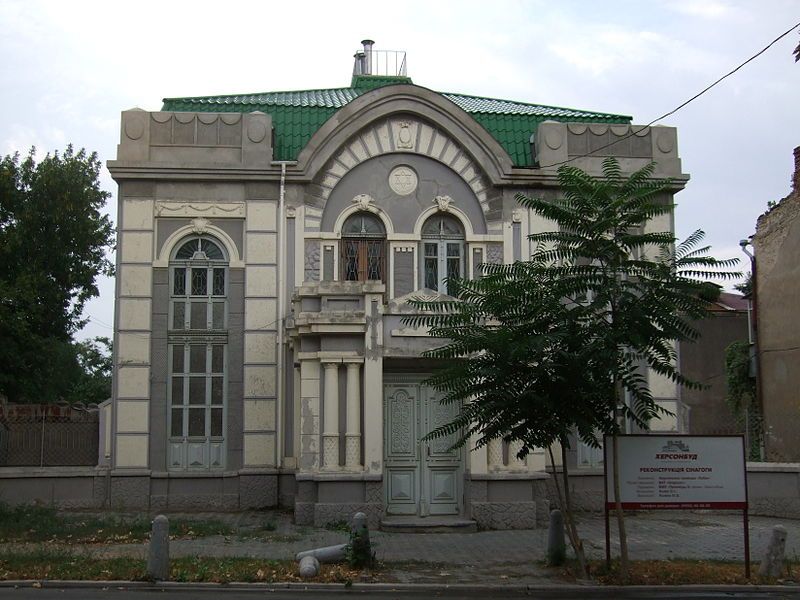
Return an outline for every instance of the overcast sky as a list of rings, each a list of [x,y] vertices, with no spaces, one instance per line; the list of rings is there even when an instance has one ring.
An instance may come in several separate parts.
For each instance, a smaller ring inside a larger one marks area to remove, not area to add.
[[[754,0],[743,2],[709,0],[621,1],[529,1],[265,2],[49,2],[0,0],[0,89],[0,153],[25,152],[34,144],[41,153],[64,148],[67,143],[97,151],[104,162],[115,157],[120,111],[134,107],[157,111],[166,97],[349,86],[353,55],[364,38],[376,40],[376,50],[406,50],[409,75],[415,83],[436,90],[632,115],[636,124],[644,124],[682,103],[800,21],[800,3],[796,0]],[[701,227],[718,257],[742,256],[737,241],[754,233],[755,221],[769,202],[788,195],[793,164],[792,149],[800,143],[800,68],[791,55],[800,38],[794,31],[753,62],[661,124],[677,127],[684,172],[692,176],[687,189],[679,194],[676,219],[679,238]],[[80,336],[110,335],[113,318],[113,281],[103,281],[101,297],[88,305],[87,313],[93,320]],[[102,184],[112,195],[108,213],[116,217],[116,186],[104,168]]]

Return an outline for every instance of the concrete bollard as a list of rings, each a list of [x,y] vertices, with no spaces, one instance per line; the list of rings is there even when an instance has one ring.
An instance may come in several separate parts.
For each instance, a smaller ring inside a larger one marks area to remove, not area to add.
[[[780,578],[784,573],[785,551],[787,532],[782,525],[773,526],[772,535],[759,568],[759,575],[765,577]]]
[[[296,556],[296,560],[300,561],[304,558],[310,556],[316,558],[320,563],[340,562],[345,561],[348,544],[341,544],[332,546],[325,547],[299,552]]]
[[[317,576],[320,570],[320,563],[315,556],[307,555],[302,558],[299,563],[299,575],[304,578],[309,578]]]
[[[148,577],[154,581],[167,581],[169,578],[169,522],[166,516],[162,515],[157,515],[152,523],[152,530],[147,565],[147,569]]]
[[[566,556],[566,551],[563,516],[560,510],[554,508],[550,513],[548,532],[547,548],[546,553],[547,562],[549,566],[560,566],[565,562]]]
[[[351,532],[350,555],[349,559],[352,566],[359,567],[366,567],[371,565],[373,561],[368,525],[368,520],[367,515],[362,512],[359,512],[354,515],[351,527]]]

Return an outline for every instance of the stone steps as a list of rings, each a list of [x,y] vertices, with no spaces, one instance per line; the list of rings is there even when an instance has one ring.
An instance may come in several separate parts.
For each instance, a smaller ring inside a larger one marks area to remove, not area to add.
[[[426,517],[410,516],[394,516],[384,518],[380,523],[380,531],[398,533],[477,533],[477,523],[473,520],[457,516],[430,516]]]

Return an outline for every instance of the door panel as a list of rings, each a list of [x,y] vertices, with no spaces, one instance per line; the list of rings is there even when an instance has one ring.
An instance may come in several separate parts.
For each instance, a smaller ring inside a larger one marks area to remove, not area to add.
[[[385,469],[387,500],[387,514],[416,515],[420,493],[419,460],[419,432],[418,413],[419,391],[416,385],[396,386],[386,385],[385,390],[384,434],[385,454]]]
[[[462,473],[463,449],[450,450],[455,436],[434,439],[423,443],[422,438],[430,431],[450,422],[457,416],[459,409],[457,405],[441,405],[436,390],[420,385],[420,378],[407,384],[386,384],[385,389],[384,419],[385,423],[385,481],[387,514],[402,515],[436,515],[459,514],[461,506]]]
[[[423,494],[428,500],[430,514],[459,514],[460,502],[462,449],[449,449],[456,439],[455,434],[444,437],[437,437],[427,443],[424,472],[426,487]],[[457,417],[459,410],[457,405],[440,403],[441,394],[430,388],[425,388],[421,391],[425,397],[424,403],[426,416],[424,430],[426,434],[450,422]]]

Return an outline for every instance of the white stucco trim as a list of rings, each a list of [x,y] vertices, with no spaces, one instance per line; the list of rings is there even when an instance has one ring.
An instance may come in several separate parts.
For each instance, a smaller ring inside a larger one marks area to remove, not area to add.
[[[393,226],[388,214],[381,208],[373,203],[365,207],[356,203],[343,210],[337,217],[333,229],[337,240],[341,237],[341,231],[344,223],[347,218],[352,215],[361,212],[368,212],[374,214],[380,218],[384,225],[386,231],[387,237],[394,234]],[[313,237],[320,237],[318,234]]]
[[[172,253],[176,245],[186,237],[198,235],[193,224],[189,224],[180,228],[170,235],[165,241],[157,257],[153,262],[153,268],[163,268],[168,267]],[[228,256],[230,268],[243,268],[244,264],[239,255],[236,245],[230,236],[221,229],[211,224],[206,224],[204,232],[218,239],[223,245]]]
[[[446,211],[441,211],[437,205],[432,206],[422,211],[418,216],[414,226],[413,234],[416,239],[421,239],[421,230],[423,225],[426,220],[435,214],[442,212],[444,214],[451,214],[459,220],[464,228],[466,240],[470,240],[475,236],[471,221],[466,214],[459,208],[451,204]]]

